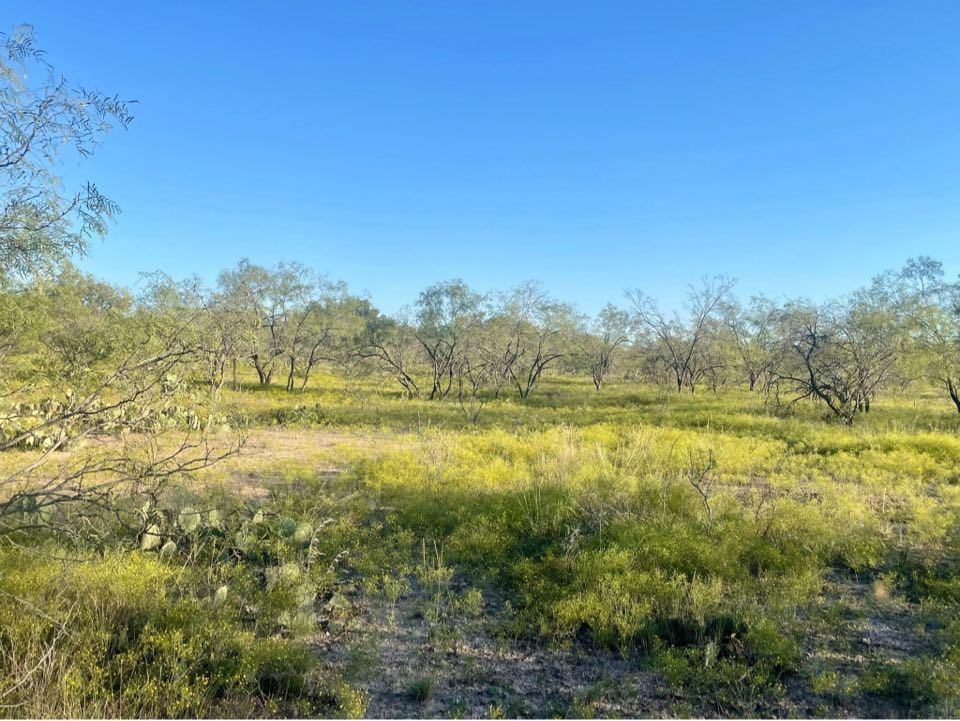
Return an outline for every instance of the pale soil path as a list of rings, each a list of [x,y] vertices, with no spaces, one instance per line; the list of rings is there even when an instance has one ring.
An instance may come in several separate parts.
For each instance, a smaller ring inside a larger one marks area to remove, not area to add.
[[[358,449],[386,449],[398,443],[397,438],[389,434],[371,431],[345,432],[322,429],[290,429],[279,427],[254,430],[247,435],[240,452],[214,467],[208,477],[220,480],[232,491],[247,497],[261,497],[266,495],[270,486],[300,478],[314,478],[335,477],[347,467],[342,457]]]

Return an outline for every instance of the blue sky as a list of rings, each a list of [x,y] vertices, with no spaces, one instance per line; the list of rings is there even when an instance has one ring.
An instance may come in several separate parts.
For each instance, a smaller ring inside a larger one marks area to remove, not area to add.
[[[70,79],[139,101],[130,131],[110,137],[95,159],[63,169],[68,180],[90,177],[124,209],[107,240],[95,243],[81,266],[112,281],[133,284],[144,269],[211,277],[243,256],[262,263],[298,259],[370,293],[382,308],[395,311],[433,281],[459,276],[483,291],[538,277],[557,295],[591,312],[638,286],[672,306],[701,274],[727,273],[739,279],[738,293],[823,297],[849,289],[914,254],[932,254],[960,272],[960,2],[540,2],[447,0],[442,2],[77,2],[5,0],[4,26],[32,22],[49,59]]]

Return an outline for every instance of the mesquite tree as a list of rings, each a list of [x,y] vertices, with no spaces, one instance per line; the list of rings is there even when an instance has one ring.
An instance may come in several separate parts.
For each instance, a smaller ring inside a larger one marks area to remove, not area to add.
[[[861,296],[856,296],[843,303],[835,303],[824,306],[795,306],[788,310],[790,356],[780,373],[782,379],[793,387],[796,394],[792,403],[809,398],[825,403],[832,415],[851,426],[857,415],[870,411],[873,399],[891,379],[895,371],[898,351],[902,342],[901,330],[887,309],[877,307]]]
[[[416,336],[427,359],[431,375],[430,399],[442,399],[449,393],[462,367],[467,341],[483,323],[483,297],[472,291],[461,279],[434,284],[419,295],[416,306],[417,322]]]
[[[234,311],[243,324],[242,339],[242,358],[254,367],[261,385],[269,384],[283,351],[282,345],[278,341],[274,330],[277,314],[277,305],[273,298],[274,284],[269,271],[243,258],[234,269],[223,270],[218,276],[217,286],[220,303]]]
[[[587,369],[596,390],[600,391],[604,382],[613,368],[618,354],[629,339],[630,318],[627,312],[608,303],[601,311],[583,336],[582,344],[583,364]]]
[[[373,309],[369,309],[365,315],[361,336],[357,341],[353,353],[359,364],[370,364],[375,368],[388,374],[400,385],[406,398],[422,397],[421,385],[417,382],[417,354],[420,348],[415,329],[409,319],[402,316],[396,318],[383,315]]]
[[[740,370],[749,390],[761,390],[768,394],[777,377],[777,372],[783,360],[784,348],[780,332],[781,309],[776,303],[762,296],[753,296],[745,307],[735,300],[724,307],[723,321],[729,331],[729,337],[734,347]]]
[[[690,285],[684,307],[688,315],[684,319],[678,314],[668,315],[660,309],[655,300],[638,290],[628,291],[628,298],[633,302],[635,323],[652,341],[657,347],[661,361],[670,371],[679,392],[686,388],[694,393],[698,381],[715,366],[713,358],[707,351],[707,338],[716,313],[734,285],[734,280],[721,276],[712,279],[702,278],[700,285]]]
[[[506,336],[502,342],[504,369],[522,399],[527,399],[546,370],[556,364],[570,352],[572,339],[577,335],[579,321],[571,306],[556,301],[536,282],[528,281],[501,297],[500,304],[497,314],[504,319],[502,326]]]
[[[960,413],[960,281],[947,282],[941,262],[922,256],[908,261],[902,269],[890,271],[875,278],[871,289],[873,293],[887,300],[907,328],[906,334],[911,342],[916,374],[929,379],[945,390],[956,409]],[[906,351],[905,347],[900,349],[901,355]]]
[[[118,208],[91,183],[70,191],[63,187],[56,167],[70,154],[82,157],[91,155],[108,132],[115,127],[127,127],[132,119],[128,103],[103,93],[76,85],[67,80],[45,61],[43,52],[37,47],[32,27],[22,24],[8,34],[0,35],[0,211],[0,274],[30,275],[44,267],[48,268],[84,250],[90,237],[105,234],[108,220],[117,214]]]

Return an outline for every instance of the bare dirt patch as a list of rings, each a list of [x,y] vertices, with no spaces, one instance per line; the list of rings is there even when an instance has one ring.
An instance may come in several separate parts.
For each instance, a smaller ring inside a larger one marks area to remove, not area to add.
[[[820,608],[821,616],[806,637],[806,656],[801,673],[792,677],[788,685],[788,702],[794,713],[804,716],[833,716],[879,718],[912,715],[911,699],[879,694],[863,682],[871,669],[896,668],[907,661],[935,655],[937,651],[935,632],[920,606],[893,592],[883,582],[838,574],[827,580]]]
[[[206,479],[220,481],[232,492],[245,497],[265,497],[271,487],[303,478],[334,478],[347,467],[343,457],[353,450],[389,447],[398,441],[387,434],[342,432],[325,429],[293,429],[278,427],[253,431],[245,439],[242,447],[236,455],[221,463]]]
[[[316,648],[329,666],[368,694],[367,717],[379,718],[600,716],[605,717],[664,716],[675,698],[662,678],[641,668],[640,659],[578,644],[563,649],[521,642],[502,635],[503,605],[494,592],[484,592],[483,616],[478,622],[464,621],[451,628],[438,629],[425,610],[432,602],[429,594],[417,585],[393,604],[382,600],[366,601],[343,632],[316,639]]]

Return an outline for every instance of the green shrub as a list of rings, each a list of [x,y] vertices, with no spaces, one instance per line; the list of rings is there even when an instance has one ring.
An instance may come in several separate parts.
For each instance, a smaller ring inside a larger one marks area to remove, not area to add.
[[[150,554],[125,554],[73,563],[42,561],[21,553],[3,552],[0,582],[0,664],[0,690],[23,716],[206,716],[229,709],[251,713],[272,703],[295,705],[310,698],[315,681],[309,680],[317,660],[295,640],[256,637],[230,608],[191,595],[181,571]],[[40,669],[21,684],[22,671],[38,665]]]

